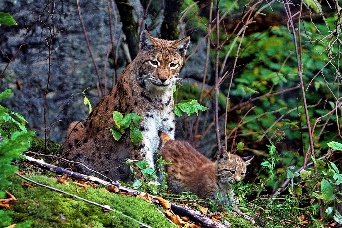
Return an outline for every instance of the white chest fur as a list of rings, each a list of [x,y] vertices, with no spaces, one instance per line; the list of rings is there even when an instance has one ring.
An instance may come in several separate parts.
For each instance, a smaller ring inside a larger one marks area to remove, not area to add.
[[[150,167],[153,168],[155,167],[154,160],[154,155],[159,148],[160,144],[160,139],[158,133],[159,131],[167,133],[174,140],[175,123],[174,121],[175,117],[173,111],[173,99],[170,103],[161,110],[154,110],[149,112],[145,114],[144,119],[141,124],[142,128],[144,129],[143,133],[143,137],[142,146],[143,144],[142,152],[145,156],[145,159]]]

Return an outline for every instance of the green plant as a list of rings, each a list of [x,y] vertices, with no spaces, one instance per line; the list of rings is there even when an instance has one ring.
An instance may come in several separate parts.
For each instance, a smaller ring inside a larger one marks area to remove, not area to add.
[[[199,104],[197,100],[192,99],[190,100],[183,100],[177,103],[174,108],[174,112],[176,116],[182,116],[183,112],[187,114],[188,116],[194,113],[196,113],[198,116],[198,111],[204,111],[208,110],[208,108],[200,104]]]
[[[18,170],[18,167],[12,164],[11,162],[16,159],[20,158],[22,152],[26,151],[29,148],[31,140],[34,134],[34,131],[27,131],[26,126],[26,120],[19,114],[11,111],[7,108],[1,105],[0,106],[0,178],[0,198],[4,198],[6,194],[5,189],[12,183],[7,179]],[[11,223],[11,219],[12,211],[5,210],[0,212],[0,217],[2,218],[0,221],[0,226],[9,226]],[[13,93],[8,89],[0,93],[0,101],[8,97]],[[24,224],[28,224],[28,222]]]
[[[143,117],[140,116],[135,113],[129,113],[125,115],[117,111],[114,111],[113,113],[114,127],[110,129],[111,132],[115,140],[120,140],[122,136],[125,132],[125,130],[129,128],[130,132],[130,138],[133,143],[133,144],[137,144],[142,141],[143,137],[141,132],[138,127],[139,122],[143,120]]]
[[[133,173],[136,178],[137,178],[134,182],[132,186],[135,189],[139,189],[140,191],[149,192],[153,194],[157,194],[166,190],[168,186],[167,187],[166,177],[167,179],[167,174],[164,169],[164,165],[169,164],[171,163],[164,161],[161,156],[159,156],[156,162],[156,170],[148,166],[147,161],[145,160],[138,161],[134,161],[129,159],[125,162],[133,169]],[[158,174],[159,176],[161,178],[158,178]]]
[[[7,25],[11,26],[12,25],[17,25],[17,23],[13,17],[9,14],[8,13],[0,12],[0,25]]]

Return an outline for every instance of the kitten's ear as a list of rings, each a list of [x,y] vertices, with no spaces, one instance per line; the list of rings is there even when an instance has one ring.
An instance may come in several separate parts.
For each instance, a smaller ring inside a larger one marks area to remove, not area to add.
[[[249,165],[253,159],[254,157],[254,155],[250,155],[252,156],[240,157],[245,161],[246,165]]]
[[[150,46],[154,46],[154,42],[153,37],[146,31],[148,30],[143,30],[140,36],[140,40],[139,47],[141,49],[145,49],[145,48]]]
[[[218,162],[221,163],[225,163],[228,159],[229,161],[229,153],[225,152],[227,151],[222,151],[217,159]]]
[[[182,39],[174,41],[173,46],[173,47],[177,49],[181,56],[184,57],[186,54],[186,52],[190,42],[190,37],[188,37],[190,36],[186,37]]]

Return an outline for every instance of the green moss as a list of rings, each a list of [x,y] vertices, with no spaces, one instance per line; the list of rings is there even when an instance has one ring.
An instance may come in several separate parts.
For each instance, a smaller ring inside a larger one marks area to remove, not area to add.
[[[23,180],[16,176],[10,177],[13,184],[8,190],[19,200],[14,205],[13,223],[16,223],[28,220],[32,221],[32,227],[141,227],[138,223],[124,216],[124,214],[144,223],[154,227],[177,227],[172,224],[158,211],[155,206],[141,199],[123,196],[109,192],[103,188],[80,187],[72,183],[66,184],[57,183],[56,179],[37,175],[30,176],[30,178],[36,181],[62,190],[82,197],[100,204],[108,205],[115,211],[105,212],[100,208],[96,206],[51,190],[41,187],[22,187]]]
[[[35,152],[39,152],[41,153],[58,155],[59,154],[62,152],[62,145],[55,142],[51,140],[47,139],[46,143],[45,144],[45,140],[36,136],[35,135],[32,139],[30,150]]]
[[[224,220],[228,221],[231,225],[230,228],[241,228],[241,227],[245,228],[249,228],[256,227],[252,225],[251,222],[242,218],[230,213],[225,213],[223,220]]]

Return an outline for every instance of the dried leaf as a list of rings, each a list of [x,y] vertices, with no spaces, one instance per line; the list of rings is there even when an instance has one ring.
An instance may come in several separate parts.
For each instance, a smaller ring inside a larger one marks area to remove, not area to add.
[[[22,185],[24,187],[29,187],[34,188],[35,186],[31,184],[26,182],[22,182],[21,186]]]
[[[152,202],[152,200],[150,196],[148,195],[150,194],[144,193],[143,192],[141,193],[135,197],[140,198],[141,198],[145,200],[150,203]]]
[[[163,207],[163,208],[167,210],[171,209],[171,203],[170,202],[166,200],[161,197],[156,197],[156,198]]]
[[[106,189],[110,192],[113,192],[118,193],[119,191],[119,189],[113,185],[111,185]]]
[[[64,174],[64,175],[58,178],[57,177],[57,182],[63,184],[67,184],[67,182],[68,176]]]
[[[200,205],[199,204],[200,211],[203,212],[201,213],[206,215],[208,211],[208,208],[203,207]]]
[[[189,224],[189,228],[203,228],[201,226],[194,224]]]
[[[175,215],[170,211],[169,210],[165,212],[165,214],[173,223],[177,225],[182,226],[183,222],[184,223],[180,218],[178,215]]]
[[[2,208],[11,209],[11,205],[7,203],[1,203],[0,201],[0,208]]]

